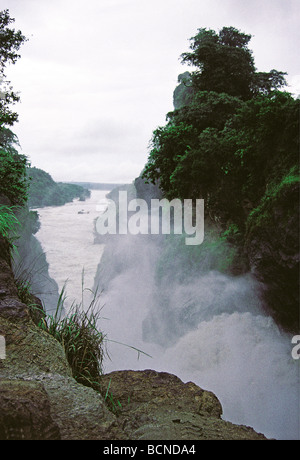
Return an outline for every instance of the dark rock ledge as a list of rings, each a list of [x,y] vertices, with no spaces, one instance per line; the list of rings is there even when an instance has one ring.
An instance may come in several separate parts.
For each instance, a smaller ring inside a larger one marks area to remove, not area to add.
[[[193,383],[184,383],[176,376],[151,370],[139,371],[119,371],[103,376],[103,387],[110,387],[114,399],[123,405],[118,417],[108,409],[103,397],[92,389],[79,384],[74,380],[60,344],[49,335],[38,328],[31,320],[26,306],[18,298],[10,263],[8,249],[4,242],[0,238],[0,335],[4,336],[6,344],[6,358],[0,361],[0,440],[7,440],[162,440],[262,440],[266,439],[262,434],[258,434],[250,427],[235,425],[221,419],[222,407],[216,396],[212,393],[201,389]]]

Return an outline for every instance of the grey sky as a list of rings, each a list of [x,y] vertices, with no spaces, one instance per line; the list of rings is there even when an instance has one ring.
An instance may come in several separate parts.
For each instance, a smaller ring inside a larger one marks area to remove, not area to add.
[[[153,130],[164,123],[166,113],[172,109],[172,98],[178,75],[188,68],[180,64],[180,54],[189,50],[189,39],[202,27],[218,30],[225,26],[233,26],[254,36],[250,43],[258,70],[267,71],[273,68],[288,72],[288,80],[296,94],[300,93],[299,32],[300,0],[50,0],[0,0],[0,10],[7,8],[16,20],[14,27],[21,30],[30,39],[21,49],[21,59],[7,71],[15,91],[20,91],[21,101],[16,107],[20,121],[12,128],[19,138],[23,153],[27,155],[33,165],[47,171],[58,181],[131,182],[140,172],[148,158],[148,146]]]

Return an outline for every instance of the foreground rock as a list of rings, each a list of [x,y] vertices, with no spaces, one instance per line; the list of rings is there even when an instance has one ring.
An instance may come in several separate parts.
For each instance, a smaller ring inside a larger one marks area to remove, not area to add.
[[[184,383],[175,376],[150,370],[142,371],[121,371],[102,376],[102,386],[104,391],[109,388],[109,399],[93,390],[77,383],[73,377],[62,347],[55,339],[35,325],[31,319],[26,305],[19,300],[14,282],[7,250],[3,241],[0,240],[0,335],[5,338],[6,348],[6,358],[0,360],[0,440],[147,440],[250,439],[262,440],[267,438],[256,433],[252,428],[234,425],[221,419],[222,407],[214,394],[203,390],[192,383]],[[116,407],[120,408],[117,413],[112,412]]]
[[[0,440],[19,440],[23,439],[48,440],[60,440],[60,434],[58,426],[53,420],[51,416],[50,402],[47,394],[43,386],[37,382],[28,382],[20,380],[2,380],[0,383],[0,405],[1,409],[0,418]]]
[[[168,373],[147,370],[143,371],[117,371],[103,376],[103,383],[110,389],[115,406],[121,406],[118,419],[128,439],[137,440],[249,440],[258,440],[267,439],[262,435],[258,434],[250,427],[234,425],[221,419],[222,409],[220,402],[213,393],[203,390],[192,382],[184,383],[177,377]]]

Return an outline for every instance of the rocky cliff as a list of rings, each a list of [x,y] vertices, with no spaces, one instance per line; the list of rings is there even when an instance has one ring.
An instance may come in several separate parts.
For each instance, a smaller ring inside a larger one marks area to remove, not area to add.
[[[103,388],[110,388],[110,393],[118,404],[119,409],[117,414],[110,409],[105,398],[95,391],[76,382],[73,378],[62,347],[56,340],[33,323],[27,307],[18,297],[10,262],[9,249],[5,241],[0,239],[0,335],[5,338],[6,348],[5,359],[0,360],[0,440],[48,440],[52,439],[67,440],[200,440],[209,439],[236,440],[241,439],[262,440],[267,439],[249,427],[235,425],[222,419],[222,407],[216,396],[211,392],[203,390],[192,382],[184,383],[176,376],[151,370],[113,372],[102,377]]]
[[[210,268],[218,270],[222,264],[228,265],[228,270],[231,274],[237,275],[250,272],[253,277],[261,283],[262,290],[261,297],[269,314],[273,317],[278,325],[284,329],[295,334],[299,334],[300,322],[299,295],[300,290],[299,281],[299,261],[300,257],[299,248],[299,199],[300,195],[298,175],[291,174],[286,176],[275,186],[267,188],[266,193],[255,210],[250,202],[244,202],[245,226],[244,234],[237,237],[227,233],[227,250],[223,254],[219,252],[216,259]],[[134,183],[137,198],[143,198],[149,205],[152,198],[163,198],[158,184],[148,184],[139,176]],[[216,243],[221,243],[220,230],[211,217],[211,212],[205,205],[205,213],[210,217],[205,220],[205,240],[208,240],[209,228],[215,228]],[[205,253],[199,252],[198,257],[205,262]],[[232,247],[232,255],[228,248]]]

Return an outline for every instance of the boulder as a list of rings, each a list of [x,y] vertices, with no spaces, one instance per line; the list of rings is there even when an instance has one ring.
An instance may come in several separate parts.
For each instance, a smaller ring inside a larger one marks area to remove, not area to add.
[[[61,439],[58,426],[53,420],[51,416],[51,410],[49,398],[43,386],[38,382],[28,382],[21,380],[0,380],[0,405],[1,409],[0,416],[0,440],[57,440]]]
[[[130,370],[118,371],[102,376],[103,392],[106,387],[106,396],[118,416],[118,422],[122,426],[127,439],[138,440],[249,440],[266,440],[264,436],[255,432],[251,427],[234,425],[221,419],[222,407],[217,397],[211,392],[202,389],[192,382],[184,383],[176,376],[165,372],[157,372],[153,370],[134,371]]]

